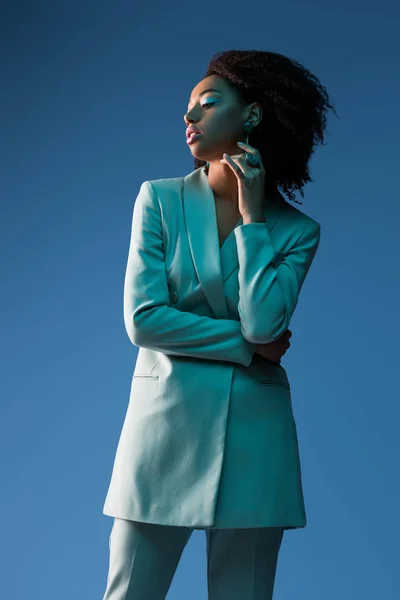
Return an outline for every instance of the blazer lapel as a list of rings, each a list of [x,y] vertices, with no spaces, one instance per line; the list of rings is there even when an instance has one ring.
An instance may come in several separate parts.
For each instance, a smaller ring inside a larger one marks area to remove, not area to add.
[[[213,191],[209,184],[204,167],[193,171],[183,178],[183,207],[189,244],[193,262],[200,284],[214,313],[217,318],[229,318],[229,315],[224,292],[224,282],[239,265],[235,235],[233,229],[220,249],[219,244],[215,203]],[[282,213],[285,200],[281,202],[268,204],[265,209],[266,224],[270,232]],[[242,217],[235,227],[242,225]]]

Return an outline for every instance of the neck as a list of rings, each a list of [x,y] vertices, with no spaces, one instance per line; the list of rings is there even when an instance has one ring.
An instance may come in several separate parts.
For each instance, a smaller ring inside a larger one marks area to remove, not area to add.
[[[218,162],[219,163],[210,163],[208,171],[208,178],[209,184],[213,191],[215,196],[221,199],[234,204],[237,205],[238,199],[238,181],[236,176],[228,165],[224,165]]]

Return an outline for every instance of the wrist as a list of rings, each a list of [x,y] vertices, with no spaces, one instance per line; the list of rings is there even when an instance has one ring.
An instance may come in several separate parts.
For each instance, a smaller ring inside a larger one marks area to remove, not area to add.
[[[245,214],[247,215],[243,215],[243,225],[247,224],[258,223],[266,223],[265,215],[258,215],[252,214],[254,215],[249,215]]]

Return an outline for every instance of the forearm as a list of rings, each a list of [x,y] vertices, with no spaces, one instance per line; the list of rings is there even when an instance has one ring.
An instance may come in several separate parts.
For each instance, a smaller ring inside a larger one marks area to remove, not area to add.
[[[242,326],[243,336],[249,341],[255,343],[268,343],[279,338],[288,327],[298,301],[299,294],[319,244],[320,229],[319,224],[315,223],[298,236],[298,240],[287,251],[279,264],[266,223],[258,222],[247,223],[235,229],[239,264],[239,297],[238,310]]]
[[[240,322],[235,320],[215,319],[186,312],[183,312],[168,306],[159,306],[141,311],[136,311],[132,314],[127,307],[125,315],[125,324],[130,339],[135,345],[162,352],[166,354],[213,360],[234,362],[246,366],[250,364],[255,352],[256,345],[246,340],[242,335]]]

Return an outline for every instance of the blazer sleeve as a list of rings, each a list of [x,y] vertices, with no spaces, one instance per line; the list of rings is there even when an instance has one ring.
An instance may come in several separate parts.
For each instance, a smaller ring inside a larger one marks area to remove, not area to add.
[[[134,345],[152,349],[166,354],[222,361],[229,361],[248,366],[251,362],[257,346],[243,338],[240,321],[225,319],[216,319],[185,312],[169,306],[170,299],[165,268],[161,216],[159,204],[152,185],[148,180],[142,184],[134,205],[128,258],[124,286],[124,322],[129,338]]]
[[[239,263],[239,299],[238,310],[241,322],[243,336],[249,341],[258,344],[269,343],[279,338],[288,328],[298,301],[299,294],[318,248],[320,240],[320,224],[313,220],[303,231],[279,265],[276,264],[276,257],[266,223],[251,223],[237,227],[235,231]]]

